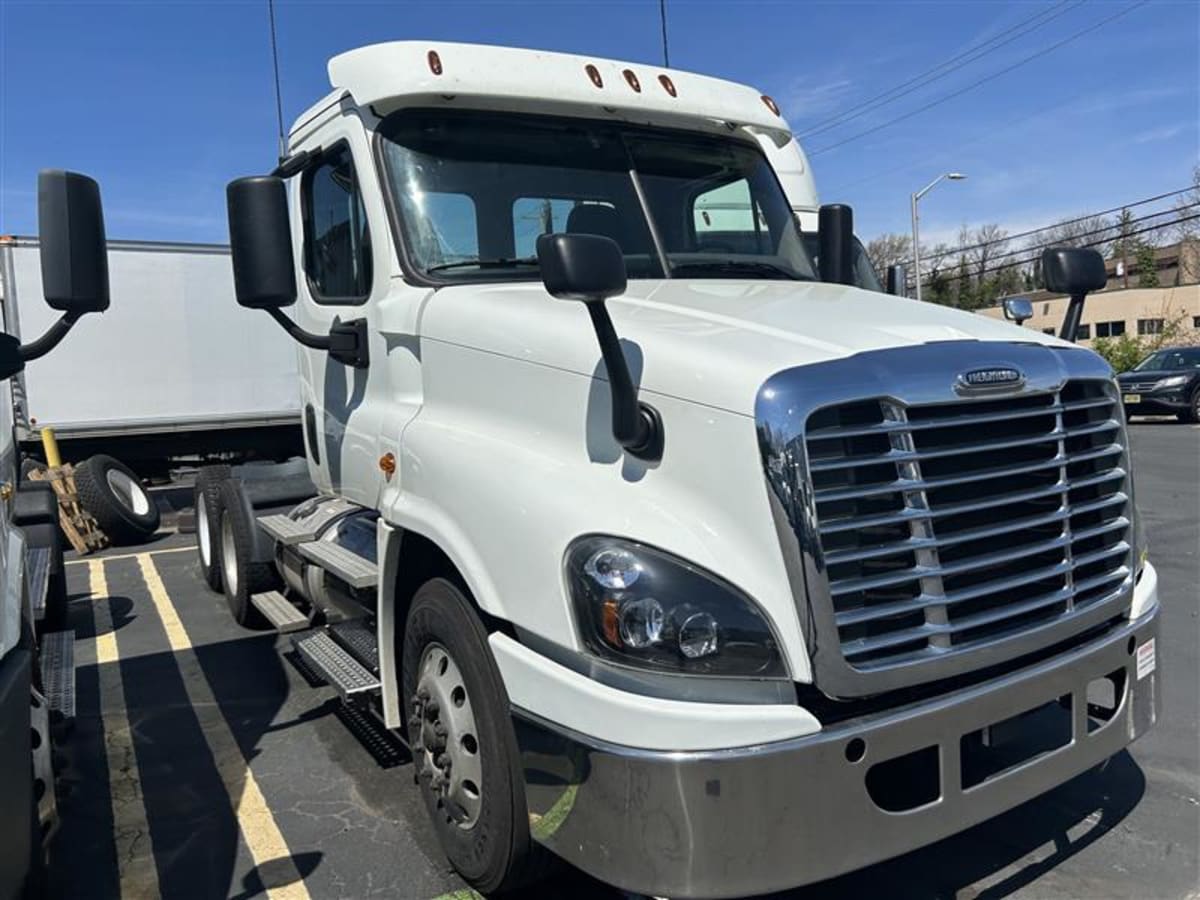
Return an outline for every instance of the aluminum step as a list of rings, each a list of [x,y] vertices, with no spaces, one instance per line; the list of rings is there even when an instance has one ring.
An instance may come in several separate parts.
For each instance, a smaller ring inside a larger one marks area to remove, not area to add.
[[[28,550],[26,556],[28,587],[32,609],[35,620],[40,621],[45,615],[48,586],[50,573],[51,553],[51,547],[36,547]]]
[[[285,514],[274,514],[257,518],[257,524],[269,535],[279,543],[288,546],[313,541],[317,536],[317,529],[310,523],[297,522]]]
[[[329,625],[328,630],[337,642],[344,647],[361,663],[370,671],[377,672],[379,667],[379,660],[377,636],[375,631],[364,618],[355,618]]]
[[[67,718],[74,718],[76,711],[74,649],[75,634],[72,630],[42,634],[40,645],[40,666],[45,699],[49,709],[57,711]]]
[[[251,602],[281,634],[309,629],[310,625],[309,618],[304,614],[279,591],[270,591],[251,595]]]
[[[305,558],[341,579],[354,588],[362,588],[375,587],[377,580],[377,567],[373,562],[331,541],[313,541],[297,545],[297,550]]]
[[[343,699],[351,699],[367,695],[379,690],[380,686],[379,679],[365,668],[344,648],[340,645],[324,630],[301,637],[292,638],[294,647],[311,669],[336,689]]]

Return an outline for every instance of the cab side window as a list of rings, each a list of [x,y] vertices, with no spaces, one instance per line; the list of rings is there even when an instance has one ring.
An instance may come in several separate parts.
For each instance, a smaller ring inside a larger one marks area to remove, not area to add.
[[[301,191],[304,232],[304,267],[312,296],[318,303],[351,304],[364,302],[371,290],[372,264],[370,236],[351,152],[346,143],[332,147],[303,177]]]

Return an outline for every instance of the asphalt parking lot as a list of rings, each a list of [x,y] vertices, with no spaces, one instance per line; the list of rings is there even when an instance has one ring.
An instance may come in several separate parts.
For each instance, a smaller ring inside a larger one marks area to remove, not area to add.
[[[315,687],[290,657],[288,637],[241,629],[230,619],[222,597],[207,591],[199,574],[190,535],[164,534],[154,543],[69,562],[69,587],[77,645],[77,717],[63,760],[62,824],[54,839],[53,889],[60,898],[370,898],[441,898],[473,896],[446,866],[424,816],[405,749],[371,722],[346,714],[329,687]],[[1138,493],[1164,606],[1159,654],[1164,674],[1163,717],[1153,732],[1107,764],[982,826],[887,863],[785,895],[790,899],[868,896],[950,898],[1002,897],[1179,898],[1200,894],[1200,427],[1150,422],[1131,427]],[[616,898],[619,894],[570,871],[536,894],[545,897]]]

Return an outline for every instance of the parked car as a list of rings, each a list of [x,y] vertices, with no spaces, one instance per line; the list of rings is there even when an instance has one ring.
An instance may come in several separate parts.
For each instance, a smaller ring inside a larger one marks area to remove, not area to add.
[[[1127,416],[1140,415],[1176,415],[1182,422],[1195,423],[1200,422],[1200,346],[1195,347],[1165,348],[1153,352],[1130,371],[1117,376]]]

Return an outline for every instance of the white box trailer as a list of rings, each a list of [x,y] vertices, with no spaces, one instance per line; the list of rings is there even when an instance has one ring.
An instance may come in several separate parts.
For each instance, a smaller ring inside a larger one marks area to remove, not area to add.
[[[13,378],[14,410],[18,436],[24,445],[36,444],[40,427],[53,427],[68,457],[82,457],[102,448],[130,461],[219,454],[280,458],[304,452],[300,435],[297,357],[294,345],[268,320],[236,306],[227,245],[108,241],[112,304],[104,316],[81,320],[53,358]],[[37,336],[50,325],[56,314],[43,303],[37,239],[24,237],[0,238],[0,288],[5,330],[14,335]]]

